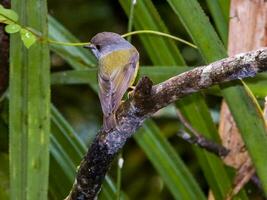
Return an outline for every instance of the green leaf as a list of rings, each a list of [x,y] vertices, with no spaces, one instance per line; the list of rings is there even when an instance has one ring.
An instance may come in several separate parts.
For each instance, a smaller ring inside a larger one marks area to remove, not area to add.
[[[262,73],[257,75],[255,76],[257,77],[245,79],[244,81],[255,96],[255,97],[264,99],[266,97],[267,91],[267,86],[266,88],[267,82],[267,73]]]
[[[0,14],[0,23],[5,23],[6,19],[5,17]]]
[[[0,14],[0,23],[6,24],[10,24],[15,23],[9,20],[4,16]]]
[[[226,22],[227,20],[227,24],[229,24],[230,14],[229,16],[230,10],[230,0],[218,0],[219,4],[225,19]]]
[[[15,33],[21,30],[21,26],[17,24],[10,24],[5,26],[5,30],[6,32],[11,34],[14,33]]]
[[[219,2],[218,1],[210,0],[206,0],[208,7],[214,20],[216,28],[225,46],[227,47],[228,31],[228,25],[229,17],[227,18],[224,17],[224,11],[221,7]]]
[[[18,17],[19,18],[17,13],[13,10],[9,9],[6,9],[2,6],[0,9],[0,17],[2,16],[2,20],[3,18],[6,19],[8,21],[13,23],[18,21]],[[0,19],[1,20],[0,22],[2,21],[1,18]]]
[[[21,41],[22,39],[23,43],[28,49],[36,42],[37,38],[33,33],[23,28],[20,31],[21,37]]]
[[[10,133],[9,137],[10,167],[10,193],[11,199],[18,199],[22,200],[31,199],[35,199],[46,200],[48,192],[49,160],[50,113],[50,66],[49,49],[47,44],[39,43],[35,45],[26,52],[19,34],[12,34],[10,42],[10,76],[9,93],[10,97],[9,110],[9,129]],[[23,0],[11,0],[12,8],[18,12],[21,17],[21,24],[24,25],[26,24],[42,32],[43,36],[47,38],[47,5],[45,0]],[[27,31],[22,29],[23,37],[29,38],[26,35]],[[30,40],[34,40],[32,36]]]

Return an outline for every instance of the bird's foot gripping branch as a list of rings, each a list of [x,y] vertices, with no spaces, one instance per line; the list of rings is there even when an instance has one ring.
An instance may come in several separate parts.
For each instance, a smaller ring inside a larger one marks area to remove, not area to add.
[[[101,130],[99,132],[80,165],[73,187],[69,195],[66,199],[71,200],[77,200],[94,199],[97,195],[101,187],[102,182],[106,174],[113,159],[126,142],[142,124],[146,118],[149,118],[153,113],[175,101],[193,93],[209,87],[213,85],[221,83],[253,76],[260,72],[267,71],[267,47],[256,51],[240,54],[234,57],[230,57],[210,64],[206,66],[202,66],[173,77],[161,83],[154,86],[148,77],[143,77],[138,83],[131,98],[122,104],[116,113],[117,125],[115,129],[105,132]]]

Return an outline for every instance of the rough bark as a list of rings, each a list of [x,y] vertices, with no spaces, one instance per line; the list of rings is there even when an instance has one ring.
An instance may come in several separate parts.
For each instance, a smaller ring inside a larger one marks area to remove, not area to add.
[[[153,113],[175,101],[188,95],[216,84],[238,79],[255,76],[258,73],[267,70],[267,47],[256,51],[240,54],[234,57],[230,57],[213,63],[206,66],[199,67],[192,70],[173,77],[159,84],[153,86],[153,84],[148,77],[143,77],[138,83],[131,97],[120,106],[116,114],[117,125],[116,128],[107,132],[100,130],[79,167],[75,182],[69,196],[65,199],[72,200],[88,200],[95,199],[101,187],[102,182],[109,167],[115,156],[125,143],[143,123],[145,119],[149,118]]]

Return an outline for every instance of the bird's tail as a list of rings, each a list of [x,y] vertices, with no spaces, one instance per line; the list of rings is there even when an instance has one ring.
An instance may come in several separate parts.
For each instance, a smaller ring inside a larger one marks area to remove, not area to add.
[[[104,130],[108,131],[115,128],[116,124],[115,114],[114,116],[114,114],[111,114],[107,116],[104,115],[103,118],[103,124]]]

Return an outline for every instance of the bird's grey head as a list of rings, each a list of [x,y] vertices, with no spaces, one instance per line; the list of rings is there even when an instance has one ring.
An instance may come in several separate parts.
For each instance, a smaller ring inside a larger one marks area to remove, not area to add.
[[[131,48],[132,46],[132,45],[118,34],[110,32],[101,32],[94,36],[91,40],[91,44],[90,45],[86,45],[85,48],[89,48],[98,59],[114,51],[121,49]]]

